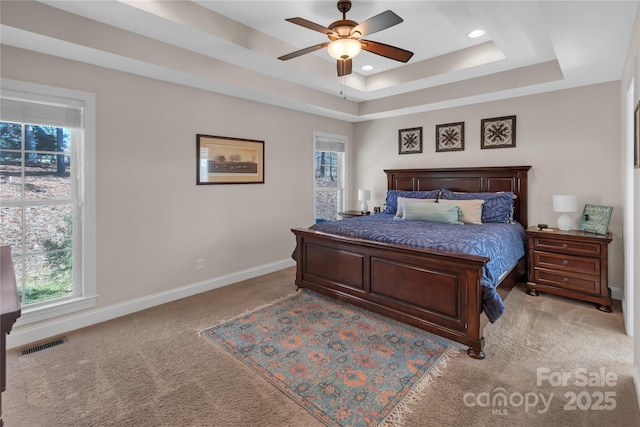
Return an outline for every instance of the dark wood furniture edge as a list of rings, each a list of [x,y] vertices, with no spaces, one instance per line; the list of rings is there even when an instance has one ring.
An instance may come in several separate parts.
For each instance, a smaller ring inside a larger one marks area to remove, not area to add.
[[[612,313],[612,301],[610,289],[608,287],[608,263],[602,264],[601,285],[607,289],[608,293],[607,297],[586,294],[578,291],[565,292],[555,287],[539,283],[533,282],[534,272],[534,266],[532,261],[529,261],[528,272],[529,277],[526,283],[526,294],[536,297],[540,295],[539,291],[561,296],[572,298],[576,298],[583,301],[593,303],[600,312]],[[594,243],[594,238],[597,243],[603,242],[608,244],[601,246],[605,260],[608,256],[608,245],[613,240],[611,232],[604,235],[598,235],[578,230],[571,230],[567,231],[555,230],[551,231],[537,230],[532,228],[527,229],[528,236],[534,236],[558,238],[565,236],[573,241],[579,242]],[[534,249],[529,245],[529,253],[531,254]],[[579,298],[575,296],[579,294]]]
[[[11,253],[11,248],[3,245],[0,249],[0,325],[1,329],[0,334],[0,356],[3,360],[0,364],[0,427],[3,425],[1,397],[1,393],[5,391],[6,387],[6,337],[10,332],[17,318],[21,316],[21,310],[18,298],[16,283],[16,278]]]
[[[405,247],[328,234],[295,227],[297,265],[296,282],[297,288],[307,288],[426,330],[468,346],[468,356],[483,359],[485,340],[481,332],[488,321],[482,312],[482,268],[486,262],[486,258]],[[456,191],[482,192],[512,191],[516,194],[514,218],[526,228],[527,222],[527,173],[531,166],[500,167],[421,169],[386,169],[388,189],[409,190],[413,191],[446,188]],[[390,294],[402,292],[404,288],[413,289],[425,285],[412,279],[426,273],[443,285],[438,288],[445,292],[454,287],[455,303],[439,302],[438,292],[432,292],[435,301],[421,305],[412,301],[428,292],[401,295],[401,300]],[[523,257],[499,285],[498,292],[504,297],[526,272],[526,257]],[[402,286],[380,291],[378,277],[374,267],[384,265],[398,277],[406,277]]]
[[[371,214],[371,212],[364,212],[356,210],[346,210],[344,211],[336,213],[341,217],[346,218],[363,216],[367,216]]]
[[[469,336],[460,329],[479,329],[480,324],[469,318],[464,328],[457,329],[443,326],[418,314],[421,309],[409,310],[406,303],[401,303],[383,295],[371,294],[371,275],[365,272],[369,270],[373,261],[384,262],[388,260],[397,261],[393,256],[404,257],[416,257],[416,253],[426,260],[436,260],[440,263],[455,264],[454,270],[460,272],[464,281],[465,292],[469,294],[468,302],[475,306],[476,312],[481,309],[482,294],[475,284],[480,282],[482,268],[489,259],[467,255],[463,258],[458,258],[450,254],[440,253],[436,251],[416,250],[398,245],[383,244],[359,239],[351,239],[305,229],[292,229],[297,241],[297,257],[302,260],[299,264],[305,266],[308,251],[318,247],[331,251],[338,244],[337,251],[350,256],[362,256],[362,279],[369,282],[360,289],[346,286],[342,283],[330,281],[306,268],[297,268],[296,285],[300,288],[306,288],[391,318],[426,330],[469,346],[472,352],[472,357],[483,358],[484,341],[479,338],[473,340],[473,333]],[[434,265],[422,266],[419,259],[414,259],[408,268],[426,269],[435,270]]]

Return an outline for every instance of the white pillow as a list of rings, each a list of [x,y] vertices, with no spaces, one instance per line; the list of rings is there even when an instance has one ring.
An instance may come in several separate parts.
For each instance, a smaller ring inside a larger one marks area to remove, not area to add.
[[[402,209],[403,202],[408,203],[422,203],[426,202],[429,203],[433,203],[437,200],[435,199],[424,199],[408,198],[398,197],[397,200],[397,208],[396,217],[401,218],[403,217],[403,207]]]
[[[482,224],[482,206],[485,200],[479,199],[465,200],[461,200],[439,199],[438,203],[453,205],[457,205],[461,209],[463,214],[460,219],[463,223],[474,224]]]

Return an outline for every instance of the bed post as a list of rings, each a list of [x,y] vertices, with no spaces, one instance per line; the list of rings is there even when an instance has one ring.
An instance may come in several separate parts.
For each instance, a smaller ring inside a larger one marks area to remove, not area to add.
[[[484,359],[485,355],[483,351],[485,343],[480,322],[480,313],[482,313],[482,291],[481,278],[476,270],[473,274],[469,274],[468,283],[468,295],[472,295],[476,297],[470,300],[468,310],[469,315],[468,320],[468,325],[466,333],[470,341],[467,351],[468,356],[477,359]]]

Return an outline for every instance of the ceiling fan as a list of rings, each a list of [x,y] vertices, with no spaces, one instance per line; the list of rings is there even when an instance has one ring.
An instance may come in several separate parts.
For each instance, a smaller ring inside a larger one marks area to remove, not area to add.
[[[413,56],[413,52],[381,43],[362,39],[361,38],[401,23],[403,19],[390,10],[380,13],[361,23],[346,19],[346,14],[351,8],[351,1],[342,0],[337,2],[337,8],[342,14],[342,19],[331,23],[327,28],[315,23],[299,17],[284,19],[287,21],[327,35],[330,41],[293,52],[277,58],[284,61],[327,47],[329,54],[337,60],[337,70],[338,76],[344,76],[352,73],[352,60],[362,49],[369,52],[394,60],[406,63]]]

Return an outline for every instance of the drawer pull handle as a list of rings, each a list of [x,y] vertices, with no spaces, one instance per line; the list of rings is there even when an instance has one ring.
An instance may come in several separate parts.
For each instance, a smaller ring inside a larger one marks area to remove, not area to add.
[[[563,246],[561,247],[566,249],[568,246],[568,244],[567,243],[563,243],[562,245]]]
[[[562,279],[563,283],[566,283],[570,280],[566,277]]]
[[[563,266],[567,266],[569,264],[568,260],[563,260],[562,263]]]

